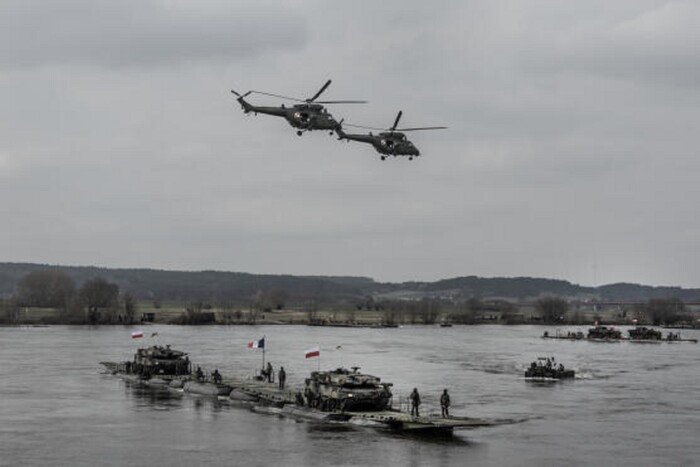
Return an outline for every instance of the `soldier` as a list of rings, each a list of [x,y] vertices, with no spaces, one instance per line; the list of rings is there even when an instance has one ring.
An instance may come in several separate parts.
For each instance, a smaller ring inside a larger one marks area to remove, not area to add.
[[[448,418],[449,416],[449,407],[451,402],[450,399],[447,389],[444,389],[444,391],[440,398],[441,407],[442,413],[442,417],[444,418]]]
[[[273,368],[270,362],[268,362],[266,370],[266,374],[267,380],[269,383],[272,383],[274,378],[273,379],[274,371],[273,373]]]
[[[279,390],[283,390],[285,385],[286,379],[286,373],[283,366],[281,366],[279,372],[278,371]]]
[[[197,366],[196,373],[196,379],[201,382],[204,378],[204,374],[200,366]]]
[[[216,368],[212,374],[212,376],[213,382],[216,384],[220,384],[222,380],[222,376],[221,375]]]
[[[419,416],[419,407],[421,402],[420,399],[419,392],[418,394],[417,388],[414,388],[412,392],[409,397],[410,397],[411,405],[411,415]]]

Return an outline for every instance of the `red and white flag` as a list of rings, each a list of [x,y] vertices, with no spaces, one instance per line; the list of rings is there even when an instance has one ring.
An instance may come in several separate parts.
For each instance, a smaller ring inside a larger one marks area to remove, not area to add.
[[[314,347],[309,349],[305,351],[305,357],[306,359],[316,357],[320,357],[320,348],[317,346]]]
[[[142,338],[144,334],[142,331],[134,331],[136,332],[132,332],[131,335],[132,339],[135,339]]]

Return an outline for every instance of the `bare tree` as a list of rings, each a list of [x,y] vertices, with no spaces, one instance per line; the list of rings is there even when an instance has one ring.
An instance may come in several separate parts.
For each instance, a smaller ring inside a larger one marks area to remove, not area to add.
[[[308,323],[314,323],[318,321],[318,306],[315,300],[309,300],[304,303],[304,310],[306,314]]]
[[[85,282],[81,287],[79,293],[83,303],[87,307],[88,313],[88,320],[93,323],[99,321],[100,317],[100,309],[104,309],[108,311],[112,310],[117,302],[119,292],[119,288],[116,284],[112,284],[101,278],[97,278]]]
[[[233,320],[234,316],[234,307],[232,303],[224,301],[224,302],[219,303],[218,307],[220,316],[222,321],[226,324],[230,324]]]
[[[128,293],[124,293],[123,298],[124,322],[127,324],[132,324],[137,310],[137,303],[134,297]]]
[[[0,322],[3,322],[7,324],[14,325],[19,323],[20,310],[16,303],[12,300],[0,300],[0,310],[3,310],[0,314]]]
[[[682,314],[685,312],[685,305],[679,298],[665,298],[661,299],[651,299],[646,305],[646,311],[651,322],[655,325],[671,325],[677,322]]]
[[[72,279],[63,271],[56,269],[46,269],[48,270],[35,271],[28,274],[21,279],[17,285],[16,298],[17,303],[21,306],[65,308],[68,301],[75,293],[75,285]]]
[[[353,323],[353,325],[356,321],[356,310],[354,309],[349,309],[346,313],[346,319],[349,323]]]
[[[441,312],[441,306],[440,302],[432,299],[423,299],[419,304],[420,315],[421,319],[424,324],[435,324],[436,321]]]
[[[558,297],[546,297],[539,299],[536,303],[536,308],[540,313],[544,323],[557,323],[562,321],[564,316],[569,308],[568,302],[562,298]]]

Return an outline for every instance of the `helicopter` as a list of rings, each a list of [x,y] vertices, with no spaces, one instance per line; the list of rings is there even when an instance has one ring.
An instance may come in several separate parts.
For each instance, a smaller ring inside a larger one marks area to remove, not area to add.
[[[366,103],[366,101],[352,100],[326,101],[315,101],[328,87],[333,82],[329,79],[311,98],[301,99],[264,92],[251,90],[243,94],[231,90],[245,113],[264,114],[285,118],[292,127],[297,128],[297,135],[301,136],[305,131],[320,130],[328,130],[332,135],[334,130],[338,128],[339,124],[322,104],[353,103]],[[284,104],[278,107],[254,106],[244,99],[251,93],[253,93],[295,101],[300,103],[287,108]]]
[[[403,132],[421,130],[426,130],[447,129],[443,126],[426,127],[404,128],[397,128],[399,122],[402,116],[402,111],[399,111],[392,127],[387,129],[347,124],[347,126],[383,131],[375,136],[371,132],[368,134],[349,134],[344,132],[342,128],[343,119],[334,130],[338,135],[338,140],[357,141],[367,143],[372,145],[376,151],[381,154],[381,160],[385,160],[389,155],[394,156],[407,156],[411,161],[415,157],[420,156],[420,152],[413,143],[409,140]]]

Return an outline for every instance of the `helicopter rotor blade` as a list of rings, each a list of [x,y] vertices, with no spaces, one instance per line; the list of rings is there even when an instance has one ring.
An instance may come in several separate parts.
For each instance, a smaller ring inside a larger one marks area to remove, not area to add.
[[[331,83],[332,81],[333,80],[329,79],[314,96],[309,99],[306,100],[306,102],[310,103],[315,101],[326,89]]]
[[[315,103],[320,104],[363,104],[368,103],[367,101],[357,100],[338,100],[334,101],[315,101]]]
[[[360,125],[345,123],[344,126],[352,127],[357,128],[372,130],[380,131],[384,131],[387,129],[383,128],[373,127]]]
[[[395,129],[392,131],[410,131],[427,130],[431,130],[446,129],[449,127],[441,126],[435,126],[433,127],[424,127],[404,128]]]
[[[259,91],[250,91],[250,92],[258,94],[263,95],[280,98],[299,102],[306,102],[304,100],[287,96]]]
[[[391,131],[395,131],[400,119],[401,119],[402,113],[401,109],[398,113],[394,123],[390,130]]]
[[[254,91],[249,91],[241,95],[237,91],[233,90],[231,90],[231,92],[240,98],[244,98],[253,92]]]

